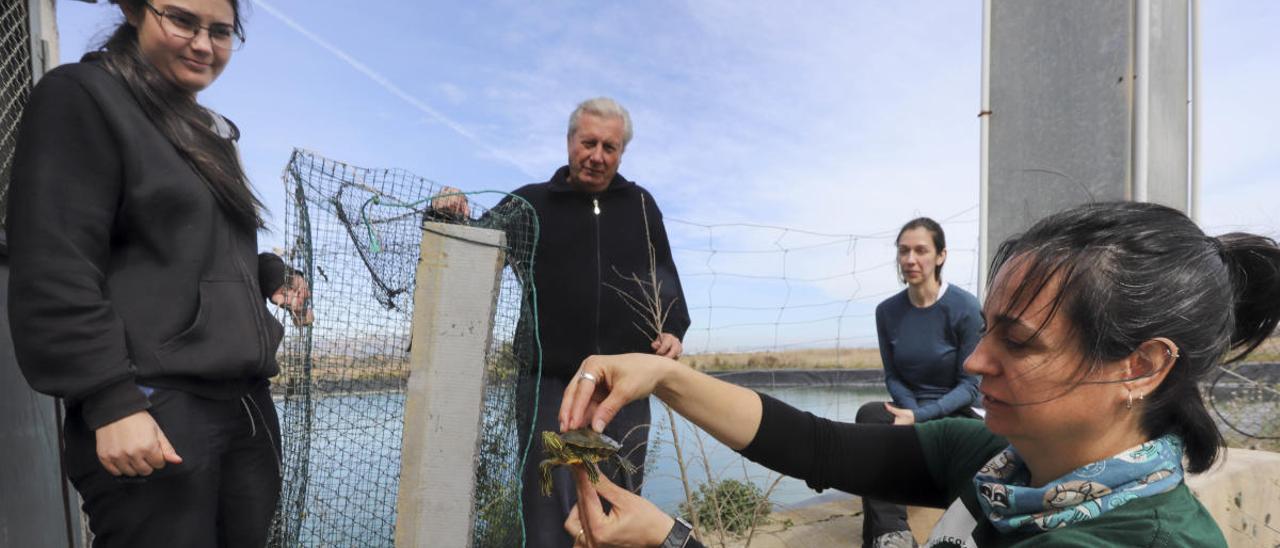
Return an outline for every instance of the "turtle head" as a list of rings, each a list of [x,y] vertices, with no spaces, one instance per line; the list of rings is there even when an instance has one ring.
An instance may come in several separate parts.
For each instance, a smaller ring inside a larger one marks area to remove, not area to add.
[[[542,439],[545,451],[549,453],[559,454],[563,451],[564,445],[559,435],[551,431],[542,431]]]

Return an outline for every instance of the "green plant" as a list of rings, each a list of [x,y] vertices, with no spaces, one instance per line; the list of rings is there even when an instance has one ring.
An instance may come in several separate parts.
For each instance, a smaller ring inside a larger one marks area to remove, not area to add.
[[[734,533],[742,533],[761,523],[771,510],[767,495],[758,487],[752,483],[730,479],[713,480],[700,484],[690,503],[680,503],[680,513],[687,519],[696,518],[704,523],[720,523],[725,530]]]

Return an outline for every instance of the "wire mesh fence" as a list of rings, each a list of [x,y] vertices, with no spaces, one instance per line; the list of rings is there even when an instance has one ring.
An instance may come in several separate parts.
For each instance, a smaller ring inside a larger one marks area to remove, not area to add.
[[[895,239],[899,226],[885,226],[857,233],[837,233],[756,223],[706,223],[669,217],[665,218],[693,323],[683,342],[691,364],[701,368],[766,368],[793,365],[821,368],[879,368],[874,313],[877,304],[905,288],[897,275]],[[950,237],[943,280],[972,293],[978,294],[978,256],[975,229],[979,212],[976,204],[937,217]]]
[[[1280,337],[1273,336],[1241,363],[1223,365],[1202,391],[1222,429],[1225,438],[1230,446],[1273,451],[1280,451]]]
[[[6,1],[0,8],[0,226],[3,226],[6,215],[9,175],[16,138],[17,129],[32,83],[30,37],[27,1]]]
[[[284,490],[273,534],[274,546],[390,546],[394,538],[416,269],[425,220],[442,220],[430,211],[429,198],[440,189],[432,182],[400,170],[364,169],[296,150],[284,174],[291,198],[286,205],[287,248],[281,255],[310,281],[316,320],[312,326],[290,328],[280,351],[281,375],[275,382],[282,428]],[[521,542],[519,502],[521,464],[528,446],[517,439],[516,385],[518,377],[538,374],[537,342],[520,321],[533,315],[530,280],[537,225],[531,207],[519,200],[508,200],[489,210],[472,203],[484,226],[506,231],[506,264],[495,300],[497,304],[486,362],[487,373],[475,481],[473,540],[477,546],[518,546]]]

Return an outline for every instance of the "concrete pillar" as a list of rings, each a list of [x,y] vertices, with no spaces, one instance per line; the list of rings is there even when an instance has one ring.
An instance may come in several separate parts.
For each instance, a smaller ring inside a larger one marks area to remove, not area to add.
[[[409,379],[406,391],[400,481],[397,504],[396,545],[404,547],[431,546],[471,546],[475,483],[486,376],[485,356],[491,344],[493,320],[504,261],[505,236],[501,231],[438,223],[425,224],[415,286]]]
[[[37,82],[42,75],[58,65],[59,61],[58,37],[56,22],[55,0],[25,0],[28,5],[31,35],[31,67],[34,78]]]
[[[1277,525],[1280,518],[1280,453],[1245,449],[1228,449],[1219,464],[1204,474],[1189,476],[1185,482],[1218,523],[1227,539],[1229,546],[1280,546],[1280,529]]]
[[[1051,213],[1092,201],[1135,200],[1156,202],[1189,211],[1188,108],[1189,11],[1187,0],[985,0],[984,7],[981,180],[980,283],[985,285],[990,259],[1001,242]]]

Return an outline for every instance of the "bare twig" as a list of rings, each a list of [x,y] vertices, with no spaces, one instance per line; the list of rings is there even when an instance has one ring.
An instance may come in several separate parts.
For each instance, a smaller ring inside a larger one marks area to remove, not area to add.
[[[770,499],[773,492],[785,476],[779,474],[770,485],[759,502],[754,506],[747,537],[744,548],[749,548],[756,530],[756,524],[760,516],[760,511],[765,508],[771,505]]]
[[[664,402],[662,404],[668,416],[671,425],[672,443],[676,453],[676,457],[687,506],[690,510],[690,518],[695,531],[701,531],[700,519],[693,501],[691,488],[689,483],[686,464],[683,457],[682,447],[679,441],[678,428],[676,422],[676,416],[673,410]]]
[[[604,286],[614,291],[641,320],[643,325],[633,323],[640,331],[653,340],[658,340],[661,336],[668,316],[677,299],[673,299],[664,305],[662,298],[662,281],[658,276],[656,260],[656,250],[650,238],[650,228],[647,212],[647,198],[642,194],[641,199],[642,216],[647,247],[648,271],[644,277],[636,273],[624,274],[615,267],[611,267],[616,276],[622,280],[624,285],[634,285],[639,296],[634,295],[623,287],[606,282]]]
[[[707,490],[707,497],[711,502],[719,539],[722,546],[726,544],[724,536],[727,529],[724,523],[722,508],[719,500],[718,491],[715,487],[717,482],[710,466],[710,460],[707,456],[704,443],[701,436],[696,429],[694,432],[694,438],[701,456],[707,481],[706,485],[712,487]]]

